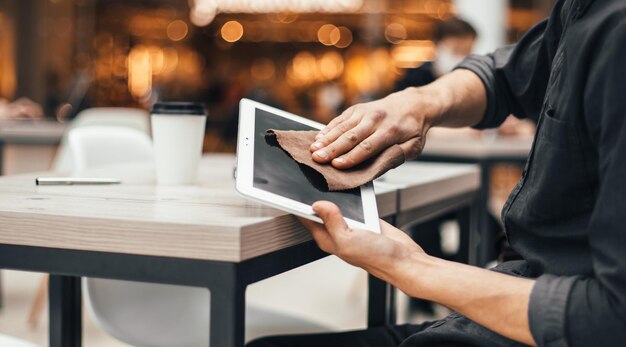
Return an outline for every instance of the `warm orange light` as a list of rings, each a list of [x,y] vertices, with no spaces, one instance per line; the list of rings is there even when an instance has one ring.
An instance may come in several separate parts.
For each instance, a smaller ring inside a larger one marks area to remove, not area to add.
[[[174,41],[179,41],[183,39],[187,36],[188,32],[188,26],[184,21],[180,20],[173,20],[167,27],[166,31],[168,38]]]
[[[321,80],[332,80],[338,77],[343,73],[344,65],[343,58],[339,53],[332,51],[324,54],[317,62],[317,69]]]
[[[302,51],[295,56],[287,68],[286,75],[288,84],[295,86],[300,86],[310,84],[315,80],[316,70],[316,60],[314,55],[306,51]]]
[[[178,53],[175,48],[167,47],[163,49],[163,64],[164,62],[163,68],[161,72],[163,74],[168,75],[174,72],[178,66]]]
[[[352,42],[353,38],[352,32],[347,28],[342,26],[342,27],[337,28],[337,30],[339,34],[339,38],[337,42],[334,45],[339,48],[345,48],[349,46]]]
[[[164,58],[163,50],[155,46],[147,48],[150,56],[150,60],[151,70],[152,74],[156,75],[160,74],[163,70],[165,65]]]
[[[331,45],[335,45],[340,41],[341,37],[341,32],[339,28],[334,28],[330,33],[329,38],[329,42]]]
[[[391,23],[386,27],[384,32],[386,40],[391,43],[397,44],[403,41],[407,38],[407,32],[405,26],[399,23]]]
[[[244,29],[240,22],[234,21],[228,21],[222,26],[221,31],[221,35],[225,42],[235,42],[242,38],[244,33]]]
[[[419,66],[424,62],[433,60],[435,53],[434,42],[427,40],[407,40],[392,49],[391,56],[396,67],[401,68],[410,68]]]
[[[317,35],[319,42],[327,46],[331,46],[337,43],[339,40],[340,33],[338,32],[331,37],[333,31],[337,30],[336,26],[332,24],[323,24],[318,30]]]
[[[138,99],[144,98],[149,95],[150,95],[152,86],[152,70],[150,60],[150,52],[145,46],[135,46],[130,52],[128,58],[128,84],[129,90],[134,97]]]

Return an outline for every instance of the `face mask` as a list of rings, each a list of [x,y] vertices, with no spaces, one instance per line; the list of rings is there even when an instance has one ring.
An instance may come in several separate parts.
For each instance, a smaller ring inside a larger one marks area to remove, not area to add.
[[[452,71],[457,65],[463,61],[465,57],[463,56],[456,55],[447,48],[445,47],[438,47],[436,53],[436,58],[433,63],[436,74],[440,76]]]

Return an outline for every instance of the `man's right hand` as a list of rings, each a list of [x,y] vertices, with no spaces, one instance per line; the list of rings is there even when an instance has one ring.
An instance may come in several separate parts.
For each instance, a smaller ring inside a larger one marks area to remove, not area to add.
[[[455,127],[468,126],[478,123],[484,114],[486,106],[486,96],[483,84],[475,74],[466,70],[456,70],[427,86],[419,88],[408,88],[379,100],[352,106],[330,122],[318,135],[315,142],[311,146],[312,158],[319,163],[330,163],[338,169],[350,168],[376,155],[391,146],[398,144],[404,152],[406,159],[414,159],[420,154],[423,148],[426,133],[431,126],[436,125]]]
[[[411,160],[421,153],[424,143],[425,134],[429,126],[422,110],[412,108],[407,101],[409,93],[418,93],[415,88],[392,94],[382,99],[366,103],[354,105],[332,120],[318,135],[315,142],[310,147],[314,160],[321,163],[331,162],[334,167],[341,169],[346,169],[356,165],[381,152],[392,145],[399,144],[403,150],[406,157]],[[425,99],[421,101],[426,104],[429,100]],[[420,98],[416,94],[415,98]]]

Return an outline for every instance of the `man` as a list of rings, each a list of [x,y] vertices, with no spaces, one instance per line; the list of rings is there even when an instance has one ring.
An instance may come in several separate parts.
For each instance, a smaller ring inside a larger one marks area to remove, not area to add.
[[[503,209],[503,220],[510,244],[525,260],[504,263],[491,271],[437,259],[426,254],[402,232],[382,222],[382,235],[347,228],[336,205],[328,202],[316,202],[313,210],[324,220],[324,225],[303,221],[321,248],[387,281],[412,296],[435,301],[457,311],[443,320],[416,326],[391,326],[349,333],[300,337],[269,338],[252,344],[258,346],[517,346],[522,344],[544,346],[626,346],[626,78],[626,2],[622,0],[558,0],[549,19],[537,25],[514,46],[503,48],[488,56],[467,58],[455,71],[422,88],[410,88],[377,101],[352,107],[330,123],[312,146],[314,159],[343,169],[354,165],[395,143],[399,144],[409,158],[417,156],[422,148],[425,133],[433,126],[457,127],[471,125],[478,128],[495,127],[510,113],[522,117],[539,116],[537,135],[524,174]]]
[[[449,72],[472,52],[477,36],[476,30],[467,22],[458,18],[453,17],[436,23],[433,36],[436,54],[434,62],[427,62],[416,68],[407,69],[405,76],[396,83],[395,90],[402,90],[408,87],[414,87],[427,85],[443,75]]]

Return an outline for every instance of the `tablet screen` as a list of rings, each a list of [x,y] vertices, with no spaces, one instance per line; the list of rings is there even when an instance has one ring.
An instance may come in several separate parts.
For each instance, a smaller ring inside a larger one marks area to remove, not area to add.
[[[317,130],[308,126],[257,108],[255,112],[254,168],[253,177],[253,187],[263,190],[309,205],[319,200],[325,200],[333,202],[339,206],[344,216],[364,224],[363,205],[360,188],[350,190],[330,192],[326,189],[326,184],[321,175],[309,167],[299,164],[293,159],[275,143],[265,137],[266,131],[270,129],[285,130]]]

